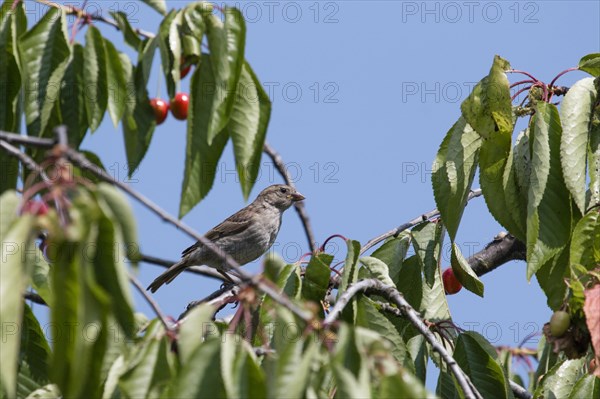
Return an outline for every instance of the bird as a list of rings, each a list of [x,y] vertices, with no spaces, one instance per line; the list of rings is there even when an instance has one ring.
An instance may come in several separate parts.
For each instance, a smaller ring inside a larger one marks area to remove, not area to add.
[[[295,203],[306,198],[293,187],[285,184],[276,184],[263,189],[252,203],[230,216],[205,234],[205,238],[213,242],[236,261],[240,266],[253,261],[265,253],[273,244],[280,229],[283,213]],[[170,267],[152,282],[147,289],[154,293],[164,284],[168,284],[188,267],[199,265],[206,265],[214,268],[223,273],[229,269],[223,261],[208,248],[197,242],[182,252],[182,259]]]

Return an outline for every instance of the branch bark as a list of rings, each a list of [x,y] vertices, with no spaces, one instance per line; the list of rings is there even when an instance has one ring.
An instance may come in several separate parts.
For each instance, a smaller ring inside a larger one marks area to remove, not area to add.
[[[263,152],[267,154],[286,183],[288,185],[295,188],[295,185],[288,173],[283,160],[279,153],[266,142],[264,143]],[[315,251],[316,246],[316,242],[309,218],[305,208],[305,204],[302,202],[295,202],[294,207],[303,225],[311,253]]]
[[[466,398],[474,399],[483,398],[473,385],[469,378],[443,346],[435,337],[412,306],[407,302],[399,291],[393,287],[384,285],[381,281],[374,279],[365,279],[348,288],[342,295],[325,319],[323,324],[326,326],[331,325],[339,316],[343,310],[354,296],[361,292],[367,293],[370,292],[384,297],[389,301],[397,306],[402,315],[412,324],[427,341],[431,345],[433,350],[439,354],[454,375]]]
[[[487,244],[484,249],[478,252],[467,259],[468,263],[477,275],[480,276],[490,272],[500,266],[512,260],[526,260],[526,245],[521,241],[509,234],[502,232],[497,235],[494,240]]]

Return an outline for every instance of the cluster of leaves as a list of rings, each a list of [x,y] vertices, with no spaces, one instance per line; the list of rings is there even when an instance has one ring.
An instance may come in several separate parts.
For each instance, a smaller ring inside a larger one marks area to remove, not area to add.
[[[379,296],[360,294],[352,297],[335,324],[322,324],[330,302],[340,301],[347,289],[361,279],[374,278],[400,291],[432,328],[483,396],[512,398],[512,354],[500,353],[481,335],[453,327],[440,272],[441,249],[446,229],[452,241],[452,268],[464,287],[483,296],[483,286],[454,243],[467,198],[477,170],[489,211],[510,233],[527,243],[527,277],[536,275],[553,309],[567,306],[578,330],[588,334],[584,320],[591,308],[584,299],[589,285],[597,282],[593,270],[600,261],[600,175],[600,114],[597,77],[580,80],[569,90],[558,111],[538,84],[530,93],[531,120],[512,145],[513,130],[522,110],[512,106],[506,61],[497,56],[490,71],[461,106],[462,115],[444,139],[434,165],[433,188],[443,221],[425,222],[383,244],[370,256],[360,257],[360,243],[349,240],[347,256],[335,291],[331,283],[332,256],[315,253],[305,268],[268,257],[263,276],[299,306],[314,312],[313,323],[305,323],[271,298],[247,288],[232,323],[213,320],[215,309],[201,304],[173,327],[134,313],[126,260],[135,264],[137,240],[131,209],[120,193],[107,184],[56,186],[54,208],[44,215],[18,214],[21,199],[16,192],[17,172],[1,180],[0,221],[3,261],[0,271],[0,323],[3,332],[0,392],[7,397],[240,397],[244,396],[339,397],[433,397],[424,387],[429,359],[441,369],[435,393],[443,397],[459,397],[463,394],[453,374],[417,329]],[[170,97],[178,90],[181,65],[195,64],[187,129],[187,149],[179,215],[184,215],[209,192],[225,144],[231,137],[244,194],[248,195],[255,179],[270,114],[270,101],[244,57],[245,24],[238,10],[225,8],[223,23],[206,3],[194,3],[167,14],[163,0],[145,1],[164,16],[157,35],[141,39],[122,12],[111,14],[127,42],[138,54],[136,66],[93,26],[88,26],[85,45],[67,40],[65,10],[50,10],[28,31],[22,2],[4,1],[0,15],[0,76],[6,84],[0,85],[0,129],[17,132],[24,113],[28,135],[47,137],[58,123],[68,125],[70,145],[77,149],[88,131],[96,131],[107,111],[115,125],[122,123],[130,172],[136,169],[146,152],[155,127],[146,89],[154,55],[158,47]],[[530,375],[529,389],[539,396],[597,397],[600,393],[600,381],[586,373],[587,360],[594,356],[588,344],[586,357],[568,359],[543,340],[538,351],[539,368]],[[50,307],[51,329],[43,328],[22,297],[29,287],[36,291]],[[584,56],[579,67],[596,77],[600,74],[600,55]],[[34,241],[41,231],[46,234],[47,262]],[[31,152],[38,161],[45,154]],[[16,170],[16,163],[0,161]],[[210,52],[202,53],[203,42]]]
[[[434,162],[432,182],[436,201],[452,242],[452,267],[463,286],[482,297],[485,289],[454,243],[461,218],[477,171],[487,206],[494,218],[516,237],[527,244],[527,279],[535,275],[547,298],[548,305],[554,310],[567,307],[589,338],[583,314],[584,289],[582,279],[594,285],[598,280],[588,278],[600,262],[600,78],[600,54],[591,54],[580,60],[579,69],[595,76],[581,79],[571,87],[558,107],[548,101],[551,96],[544,96],[542,90],[553,90],[549,85],[533,85],[529,94],[528,112],[512,104],[509,82],[506,73],[511,68],[507,61],[496,56],[489,74],[481,80],[461,106],[462,115],[445,136]],[[517,134],[514,144],[512,138],[517,119],[530,115],[526,128]],[[586,343],[580,356],[589,348]]]
[[[159,49],[168,92],[172,99],[180,83],[180,70],[183,65],[197,65],[191,80],[190,110],[187,122],[187,146],[179,216],[185,215],[210,191],[215,177],[217,164],[227,142],[231,137],[243,193],[247,198],[256,179],[271,109],[271,102],[249,64],[244,59],[245,37],[245,22],[239,10],[230,7],[222,10],[224,22],[214,13],[211,3],[197,2],[167,13],[164,0],[146,2],[165,15],[156,37],[148,34],[143,39],[131,26],[124,12],[110,12],[124,36],[124,42],[137,52],[137,64],[132,63],[130,57],[105,38],[89,16],[85,45],[68,40],[66,13],[77,14],[71,9],[52,8],[29,30],[23,3],[5,0],[0,11],[0,75],[4,79],[0,89],[0,130],[19,132],[21,118],[24,113],[28,136],[53,137],[52,129],[61,123],[68,127],[70,145],[77,149],[87,133],[97,130],[107,112],[116,128],[121,122],[130,175],[138,167],[148,149],[156,126],[149,100],[147,86],[155,53]],[[0,185],[0,192],[16,186],[18,171],[16,161],[1,154],[0,161],[10,169]],[[204,44],[208,49],[208,53],[201,52]]]
[[[14,326],[4,342],[1,375],[3,391],[10,397],[100,397],[141,397],[165,395],[171,397],[324,396],[431,397],[424,387],[428,358],[433,359],[442,369],[437,388],[440,396],[455,396],[459,391],[453,376],[414,327],[405,320],[385,311],[379,299],[361,295],[354,297],[342,313],[340,322],[324,329],[322,325],[326,300],[331,291],[330,280],[332,256],[324,253],[314,255],[304,270],[297,264],[286,264],[276,258],[266,259],[264,274],[280,291],[301,306],[315,312],[315,321],[308,325],[266,296],[252,295],[250,288],[239,310],[250,323],[240,324],[213,321],[214,308],[206,304],[195,308],[172,330],[166,331],[158,319],[149,322],[133,313],[122,247],[135,241],[136,235],[130,209],[120,193],[103,183],[88,188],[76,187],[67,192],[72,203],[64,219],[53,209],[43,216],[17,215],[20,198],[14,191],[7,191],[0,198],[2,213],[1,237],[3,243],[19,243],[6,252],[7,262],[2,268],[2,326]],[[450,318],[439,267],[443,226],[439,223],[426,222],[410,232],[389,240],[370,257],[359,257],[360,243],[348,240],[348,252],[337,292],[338,298],[352,285],[364,278],[375,278],[404,292],[408,301],[429,320],[440,321]],[[458,334],[452,329],[443,334],[452,343],[456,360],[485,396],[512,397],[506,374],[493,347],[481,336],[472,332]],[[50,307],[52,351],[36,318],[21,297],[28,285],[36,290]],[[49,233],[48,264],[35,245],[35,238],[40,229]],[[262,348],[265,353],[258,357],[254,348]],[[407,257],[411,242],[415,254]]]

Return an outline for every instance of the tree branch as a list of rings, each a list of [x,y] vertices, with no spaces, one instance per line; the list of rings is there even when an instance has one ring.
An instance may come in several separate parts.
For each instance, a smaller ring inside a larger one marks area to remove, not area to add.
[[[120,27],[117,22],[113,20],[97,14],[91,14],[87,13],[83,10],[77,7],[69,5],[64,5],[50,1],[46,0],[35,0],[38,2],[45,5],[62,10],[67,15],[74,15],[82,19],[86,19],[95,21],[99,21],[109,25],[120,31]],[[138,28],[133,28],[134,32],[135,32],[139,35],[148,38],[152,38],[156,35]]]
[[[294,304],[286,295],[280,293],[274,288],[262,280],[260,275],[253,275],[241,269],[241,267],[232,257],[211,241],[165,211],[152,201],[126,184],[117,180],[100,168],[92,163],[82,154],[68,147],[60,146],[64,156],[80,168],[89,171],[101,180],[118,187],[135,199],[162,219],[178,228],[211,251],[219,258],[231,269],[235,270],[239,275],[242,284],[251,286],[270,296],[276,302],[285,307],[308,324],[314,315]],[[22,144],[26,144],[26,142],[19,139],[21,135],[13,133],[2,132],[4,135],[9,134],[11,139]],[[50,147],[54,145],[58,140],[49,140],[45,143]],[[1,147],[9,146],[17,150],[17,152],[27,156],[11,145],[7,143]]]
[[[220,280],[227,283],[231,282],[225,278],[222,273],[219,272],[215,269],[208,266],[200,265],[198,266],[192,266],[185,269],[184,271]],[[140,260],[143,262],[160,266],[167,268],[171,267],[175,262],[152,256],[143,254],[140,254]],[[231,279],[238,284],[241,283],[239,275],[233,270],[226,272],[226,273]]]
[[[488,243],[483,250],[478,252],[467,259],[468,263],[477,275],[480,276],[490,272],[500,266],[512,260],[526,260],[526,247],[524,243],[513,236],[504,232],[497,235],[492,242]]]
[[[324,326],[331,325],[339,316],[343,310],[354,296],[361,292],[365,293],[370,292],[384,297],[389,301],[397,306],[402,315],[412,324],[427,341],[431,345],[433,350],[438,353],[451,370],[464,393],[466,398],[476,399],[477,398],[483,398],[473,385],[469,378],[425,324],[414,308],[407,302],[399,291],[393,287],[384,285],[382,282],[376,279],[365,279],[349,287],[341,296],[335,305],[328,314],[323,323]]]
[[[141,284],[137,278],[130,273],[128,273],[128,277],[130,281],[138,291],[144,298],[148,303],[154,311],[155,313],[161,321],[164,326],[166,331],[173,331],[174,327],[169,323],[166,317],[158,305],[150,296]]]
[[[266,142],[264,143],[263,152],[267,154],[286,183],[288,185],[295,188],[295,185],[288,173],[283,160],[279,153]],[[314,253],[316,242],[305,206],[304,202],[295,202],[294,207],[303,225],[309,245],[310,251]]]

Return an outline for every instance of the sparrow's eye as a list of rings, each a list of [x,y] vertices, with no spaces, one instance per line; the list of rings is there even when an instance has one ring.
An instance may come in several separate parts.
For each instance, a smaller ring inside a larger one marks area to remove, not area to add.
[[[280,190],[280,192],[285,194],[286,193],[288,192],[288,189],[284,187],[281,187]]]

